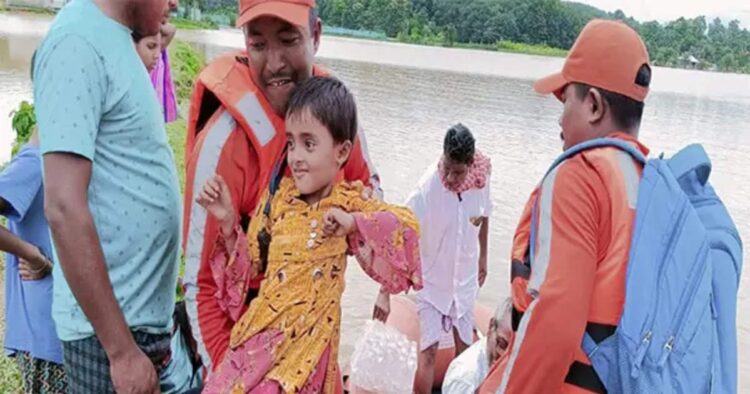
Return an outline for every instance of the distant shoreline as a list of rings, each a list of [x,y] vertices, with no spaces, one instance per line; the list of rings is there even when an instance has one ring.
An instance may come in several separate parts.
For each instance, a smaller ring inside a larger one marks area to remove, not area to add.
[[[482,50],[493,52],[498,52],[522,54],[552,57],[565,57],[568,51],[563,49],[550,47],[542,45],[534,45],[508,41],[502,41],[495,44],[483,44],[461,43],[457,42],[451,45],[447,45],[435,43],[402,41],[384,36],[380,37],[368,36],[367,32],[352,30],[348,32],[338,32],[343,29],[324,27],[324,35],[328,36],[341,37],[371,41],[406,44],[435,47]],[[171,22],[179,29],[184,30],[219,30],[218,27],[210,23],[192,21],[184,19],[175,19]]]
[[[469,44],[457,43],[452,46],[436,44],[407,42],[385,37],[366,37],[359,34],[340,34],[330,31],[336,28],[328,28],[332,29],[324,32],[324,36],[350,40],[354,43],[381,43],[386,45],[403,46],[411,46],[415,48],[432,48],[451,51],[455,54],[468,53],[484,54],[483,57],[499,54],[537,57],[537,59],[549,59],[557,62],[563,59],[567,51],[561,49],[508,42],[504,42],[500,45],[480,44]],[[209,23],[189,21],[182,19],[175,19],[174,21],[179,30],[188,34],[202,32],[209,34],[240,33],[238,29],[230,28],[220,28]],[[22,16],[36,19],[40,21],[49,21],[55,15],[55,11],[42,9],[11,8],[0,6],[0,14]],[[696,72],[727,76],[727,78],[736,78],[733,76],[746,76],[750,74],[739,72],[727,72],[715,70],[702,70],[685,67],[656,66],[654,67],[679,71]],[[416,60],[412,58],[406,66],[442,71],[456,71],[434,63],[437,59],[431,59],[427,61]],[[494,73],[467,65],[466,69],[459,71],[489,75],[494,75]],[[394,65],[398,66],[403,64],[377,60],[367,59],[357,56],[351,61],[371,61],[376,63]],[[234,40],[222,46],[241,48],[242,44],[241,39]],[[527,75],[504,75],[513,78],[534,79]],[[332,58],[341,59],[349,59],[338,53]]]

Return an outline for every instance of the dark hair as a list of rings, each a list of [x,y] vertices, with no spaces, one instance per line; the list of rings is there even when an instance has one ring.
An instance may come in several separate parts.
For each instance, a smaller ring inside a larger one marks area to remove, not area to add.
[[[475,150],[475,140],[469,129],[462,124],[458,123],[450,128],[445,135],[443,147],[443,153],[445,157],[454,162],[464,164],[470,164],[473,162]]]
[[[644,103],[630,98],[626,96],[596,87],[581,83],[575,83],[575,89],[579,99],[583,99],[588,93],[590,89],[595,88],[600,92],[603,98],[608,104],[611,111],[614,122],[625,131],[636,128],[640,125],[642,119],[644,108]],[[651,81],[651,68],[645,63],[639,70],[634,82],[640,86],[648,88]]]
[[[134,43],[138,44],[145,36],[135,31],[134,30],[131,34],[132,40],[133,38]]]
[[[353,96],[343,83],[339,80],[331,77],[312,77],[295,88],[291,94],[288,104],[286,117],[300,116],[305,109],[328,129],[335,142],[340,143],[347,141],[354,141],[357,130],[357,113],[356,104]]]

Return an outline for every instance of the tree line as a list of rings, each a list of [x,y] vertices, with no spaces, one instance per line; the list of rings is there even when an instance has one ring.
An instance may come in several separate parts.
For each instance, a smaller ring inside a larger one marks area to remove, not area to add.
[[[450,46],[472,44],[502,48],[514,43],[569,50],[583,26],[591,19],[602,18],[624,21],[638,31],[645,41],[655,65],[750,73],[750,31],[741,27],[738,21],[707,20],[704,16],[690,19],[682,18],[667,23],[638,21],[621,11],[607,12],[585,4],[556,0],[317,0],[319,14],[326,25],[347,29],[372,32],[405,42]],[[235,0],[191,0],[204,9],[236,7]]]

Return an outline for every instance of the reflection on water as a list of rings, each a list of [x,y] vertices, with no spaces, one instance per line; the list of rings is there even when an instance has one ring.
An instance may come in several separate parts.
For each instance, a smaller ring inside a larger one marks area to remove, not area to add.
[[[491,236],[489,278],[479,297],[480,301],[493,307],[508,293],[508,257],[513,230],[527,196],[550,162],[560,151],[558,118],[562,107],[555,99],[536,96],[531,90],[531,79],[559,67],[560,60],[525,56],[384,44],[325,37],[320,52],[323,64],[347,82],[356,95],[373,160],[379,168],[387,198],[394,202],[402,202],[425,169],[438,158],[444,131],[453,123],[463,122],[476,134],[479,148],[492,157],[494,168],[492,190],[496,208],[491,219]],[[743,181],[750,169],[744,153],[750,149],[750,77],[677,70],[655,69],[654,91],[648,100],[640,138],[655,152],[672,152],[689,143],[703,143],[713,161],[712,181],[734,217],[742,235],[750,235],[750,183]],[[19,33],[3,33],[7,17],[0,14],[0,116],[21,100],[29,97],[28,62],[37,38]],[[348,288],[344,301],[344,322],[342,340],[342,359],[347,359],[357,332],[370,314],[378,287],[353,264],[347,275]],[[750,309],[748,277],[746,268],[739,296],[740,368],[743,382],[750,382]],[[180,32],[181,37],[192,41],[211,58],[225,51],[242,45],[242,39],[235,31],[221,32]],[[8,158],[9,122],[0,117],[0,162]],[[44,23],[37,21],[37,36],[44,31]]]

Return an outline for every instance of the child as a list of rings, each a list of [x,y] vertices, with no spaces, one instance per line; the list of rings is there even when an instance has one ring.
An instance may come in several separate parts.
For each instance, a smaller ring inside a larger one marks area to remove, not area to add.
[[[135,43],[136,49],[148,72],[150,73],[156,66],[161,55],[162,41],[161,33],[157,33],[156,35],[146,36],[142,36],[139,34],[134,32],[132,35]]]
[[[219,221],[221,235],[210,265],[219,288],[216,296],[229,315],[238,316],[244,302],[246,278],[266,273],[258,295],[234,326],[227,355],[207,382],[206,393],[245,392],[261,393],[334,392],[340,389],[338,358],[341,312],[341,299],[345,284],[346,255],[349,249],[354,253],[364,271],[391,293],[421,288],[418,224],[409,209],[383,204],[359,183],[351,184],[337,181],[340,169],[349,158],[357,129],[356,108],[353,97],[340,81],[330,78],[313,78],[297,88],[291,96],[286,116],[287,156],[273,177],[269,190],[252,219],[246,237],[239,226],[226,183],[219,176],[209,179],[197,200]],[[280,176],[287,165],[291,170],[291,177]]]
[[[48,257],[52,255],[52,244],[50,238],[49,227],[44,215],[44,194],[42,180],[42,167],[38,135],[35,129],[30,139],[13,158],[8,167],[0,173],[0,214],[8,219],[9,231],[0,224],[0,251],[7,252],[5,270],[5,307],[6,321],[4,346],[7,354],[13,354],[19,367],[24,392],[52,394],[69,392],[63,366],[63,351],[51,313],[53,279],[51,274],[52,264]]]
[[[465,126],[458,124],[448,130],[444,140],[442,157],[439,162],[429,167],[415,191],[408,200],[407,205],[412,208],[419,220],[422,233],[420,243],[422,260],[424,267],[424,289],[417,294],[418,311],[420,320],[420,350],[416,392],[423,393],[432,393],[434,365],[440,339],[446,334],[452,334],[457,356],[473,342],[473,310],[479,286],[484,284],[487,271],[487,243],[489,220],[491,213],[490,184],[491,164],[489,158],[475,150],[475,138]]]

